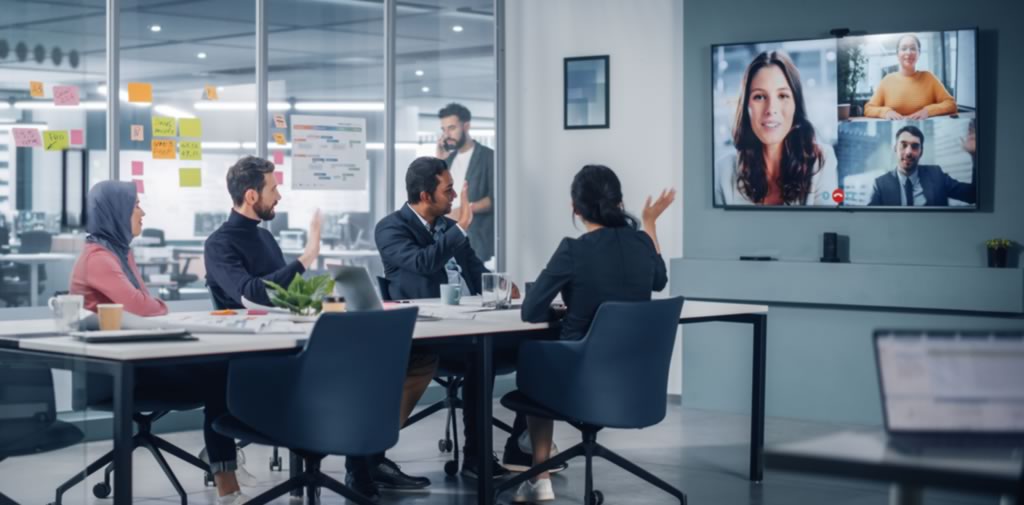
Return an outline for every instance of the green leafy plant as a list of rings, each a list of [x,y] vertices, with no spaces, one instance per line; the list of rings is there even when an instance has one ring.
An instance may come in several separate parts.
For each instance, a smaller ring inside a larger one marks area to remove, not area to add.
[[[1007,239],[998,238],[994,238],[986,241],[987,248],[992,249],[1009,249],[1013,242]]]
[[[839,94],[838,103],[854,104],[856,99],[857,83],[866,76],[867,57],[863,52],[860,45],[852,44],[844,45],[840,51],[837,80],[839,85]]]
[[[296,274],[287,289],[272,281],[264,280],[265,284],[271,289],[270,297],[274,306],[287,309],[294,314],[306,316],[319,314],[322,309],[322,298],[334,292],[335,282],[329,275],[315,276],[305,280],[300,274]]]

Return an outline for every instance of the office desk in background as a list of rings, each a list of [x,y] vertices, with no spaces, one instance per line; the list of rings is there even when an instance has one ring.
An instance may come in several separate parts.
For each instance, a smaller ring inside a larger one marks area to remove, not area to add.
[[[373,260],[379,257],[378,251],[372,250],[363,250],[329,249],[322,248],[317,261],[317,270],[324,270],[327,260],[338,260],[342,264],[350,265],[360,261],[364,262]],[[204,251],[204,247],[200,245],[198,246],[172,246],[173,256],[176,260],[180,257],[189,257],[202,258]],[[286,259],[292,260],[302,255],[304,251],[303,249],[282,249],[282,252]]]
[[[308,334],[195,334],[199,341],[108,344],[85,344],[67,337],[15,338],[16,334],[46,331],[54,327],[50,320],[0,322],[0,360],[33,363],[49,367],[99,373],[112,376],[114,388],[114,462],[119,478],[114,480],[114,505],[130,504],[132,500],[132,413],[136,370],[141,367],[181,365],[225,360],[255,353],[294,353],[303,346]],[[553,338],[557,329],[547,324],[522,323],[519,310],[475,311],[472,319],[446,319],[438,321],[418,321],[414,331],[414,347],[461,346],[470,350],[483,382],[478,389],[478,464],[482,474],[477,481],[478,503],[489,505],[493,487],[491,456],[493,448],[492,420],[493,410],[493,350],[496,344],[531,338]],[[761,481],[764,420],[764,360],[768,306],[694,301],[685,301],[679,324],[690,324],[714,321],[752,324],[754,341],[753,406],[751,421],[750,480]],[[435,300],[420,300],[415,302],[425,313],[442,313],[450,308]],[[463,307],[471,308],[480,304],[479,297],[465,297]]]
[[[13,254],[4,254],[0,255],[0,262],[11,262],[17,264],[28,265],[30,272],[30,306],[37,306],[39,301],[38,289],[39,285],[38,265],[59,262],[72,262],[78,257],[74,254],[58,253],[29,253],[25,254],[15,253]]]
[[[890,490],[890,505],[921,505],[923,488],[932,487],[1004,496],[1001,503],[1007,505],[1013,501],[1010,497],[1020,492],[1024,449],[1008,447],[1001,448],[958,446],[921,450],[912,450],[890,443],[885,432],[877,430],[844,431],[807,440],[782,444],[768,448],[765,454],[768,469],[889,482],[893,484]]]

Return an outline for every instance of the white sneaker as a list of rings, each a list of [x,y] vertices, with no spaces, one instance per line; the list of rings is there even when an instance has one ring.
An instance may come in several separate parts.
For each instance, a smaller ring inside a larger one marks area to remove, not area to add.
[[[523,453],[532,455],[532,444],[528,430],[521,433],[518,439],[519,448]],[[552,444],[549,457],[553,458],[559,454],[559,451],[556,444],[552,440]]]
[[[515,494],[512,501],[515,503],[527,503],[547,501],[553,501],[555,497],[550,479],[540,479],[535,482],[528,480],[520,485]]]
[[[246,461],[244,452],[241,448],[237,448],[236,451],[236,471],[235,469],[236,478],[241,486],[248,487],[256,487],[260,485],[259,480],[250,472],[244,466]],[[209,458],[205,448],[200,451],[199,458],[209,466]]]
[[[240,505],[244,504],[250,500],[250,497],[243,494],[239,491],[238,491],[231,494],[223,496],[219,496],[216,501],[216,505]]]

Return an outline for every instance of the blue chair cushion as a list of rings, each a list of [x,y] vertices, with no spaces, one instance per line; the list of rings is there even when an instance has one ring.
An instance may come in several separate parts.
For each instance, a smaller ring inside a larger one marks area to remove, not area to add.
[[[212,425],[215,431],[229,437],[262,445],[270,445],[268,446],[280,445],[277,441],[255,430],[233,416],[225,415],[216,419]]]
[[[531,416],[567,422],[581,426],[586,426],[594,428],[600,428],[565,415],[548,408],[538,403],[531,399],[524,393],[518,390],[513,390],[502,397],[500,401],[503,406],[515,412]]]

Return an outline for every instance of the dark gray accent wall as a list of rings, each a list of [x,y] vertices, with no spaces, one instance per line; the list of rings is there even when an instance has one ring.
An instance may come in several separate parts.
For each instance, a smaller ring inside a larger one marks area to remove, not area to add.
[[[1000,236],[1024,243],[1024,165],[1020,154],[1024,139],[1024,58],[1020,58],[1024,45],[1024,2],[931,0],[832,2],[727,0],[689,1],[684,2],[684,258],[733,260],[744,254],[769,254],[785,260],[816,261],[821,254],[821,234],[830,231],[849,236],[851,262],[908,265],[983,266],[985,261],[984,239]],[[710,50],[711,44],[780,39],[826,37],[834,27],[876,33],[973,27],[979,27],[979,133],[982,210],[974,213],[905,213],[802,211],[726,211],[712,207],[711,97]],[[769,317],[767,381],[767,414],[775,416],[872,424],[881,423],[878,387],[871,345],[871,332],[875,327],[1024,328],[1024,318],[894,309],[885,310],[773,304]],[[741,412],[749,410],[750,338],[746,328],[718,324],[684,329],[683,405]],[[810,270],[794,276],[781,288],[796,292],[831,282]],[[832,288],[870,292],[879,279],[866,276]],[[711,282],[741,286],[750,280],[732,271]],[[683,293],[686,279],[674,279],[673,287]],[[859,305],[875,305],[867,298]],[[977,297],[990,296],[980,289]]]

